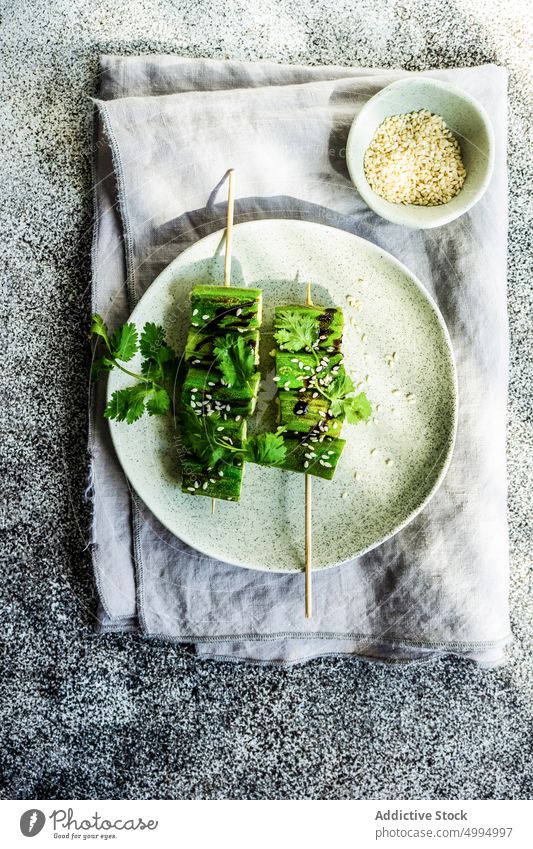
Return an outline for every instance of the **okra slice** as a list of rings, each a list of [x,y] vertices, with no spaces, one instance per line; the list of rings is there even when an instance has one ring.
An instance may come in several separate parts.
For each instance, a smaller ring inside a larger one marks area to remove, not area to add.
[[[333,478],[337,465],[346,443],[345,439],[338,439],[326,437],[319,441],[314,442],[309,438],[303,438],[285,437],[287,452],[285,459],[279,468],[289,471],[309,474],[329,480]]]
[[[190,328],[187,339],[185,353],[185,359],[188,364],[200,365],[207,368],[213,364],[213,351],[215,340],[220,337],[209,332],[206,332]],[[254,351],[255,364],[259,363],[259,330],[252,330],[244,333],[242,335],[247,344],[251,346]]]
[[[330,377],[345,375],[342,354],[326,355],[318,362],[312,354],[286,352],[277,350],[275,358],[275,364],[278,387],[285,390],[299,390],[308,386],[310,379],[315,378],[328,381],[328,377],[334,369],[335,373]]]
[[[289,305],[281,307],[276,307],[274,321],[275,331],[284,330],[291,332],[291,316],[298,318],[304,318],[309,317],[315,323],[314,348],[332,353],[340,351],[344,326],[344,318],[342,310],[336,306],[331,308],[316,306],[294,305]],[[277,343],[280,349],[285,351],[283,343]]]
[[[245,331],[260,327],[262,317],[262,290],[206,285],[197,285],[191,290],[192,328],[213,335],[219,335],[225,331],[234,328]]]
[[[192,457],[182,460],[182,491],[190,495],[202,495],[224,500],[239,501],[244,471],[244,465],[242,461],[235,461],[230,464],[217,463],[217,469],[209,470],[199,461]]]
[[[244,464],[241,456],[232,456],[219,460],[211,467],[189,452],[185,443],[185,455],[181,460],[182,476],[182,491],[192,495],[205,495],[226,500],[239,500]],[[229,418],[225,420],[219,417],[214,428],[215,439],[234,448],[242,448],[247,435],[247,422],[243,419]],[[199,422],[205,421],[206,417],[198,416]]]
[[[261,378],[258,371],[245,387],[228,387],[222,384],[220,373],[214,368],[206,369],[195,366],[189,368],[182,387],[182,402],[192,407],[198,415],[207,415],[214,412],[227,415],[233,417],[237,416],[244,417],[252,414],[255,408]]]
[[[321,396],[313,399],[311,392],[299,393],[281,390],[278,394],[280,424],[288,431],[302,433],[307,432],[317,426],[323,434],[340,435],[342,424],[342,420],[332,417],[329,413],[330,402],[325,398]]]

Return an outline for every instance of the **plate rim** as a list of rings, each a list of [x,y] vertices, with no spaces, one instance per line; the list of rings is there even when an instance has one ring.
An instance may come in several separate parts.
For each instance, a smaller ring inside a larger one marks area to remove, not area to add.
[[[304,219],[290,219],[279,217],[270,217],[241,222],[233,226],[234,233],[242,229],[252,229],[259,225],[275,222],[282,222],[289,227],[293,225],[331,230],[337,233],[342,233],[363,243],[374,252],[384,256],[410,279],[428,302],[444,335],[449,355],[453,388],[452,403],[452,428],[445,449],[445,458],[439,473],[430,491],[419,505],[392,531],[386,534],[370,545],[354,553],[348,558],[332,563],[313,567],[313,571],[322,572],[343,566],[379,547],[395,536],[412,522],[429,503],[438,491],[446,476],[453,456],[458,426],[458,381],[454,350],[450,334],[443,316],[434,298],[421,281],[407,266],[388,251],[370,241],[348,230]],[[260,572],[284,575],[303,573],[303,567],[299,568],[282,569],[247,563],[239,560],[221,557],[220,552],[187,539],[187,531],[179,535],[164,521],[147,501],[127,472],[123,462],[116,424],[112,419],[107,420],[114,450],[121,468],[129,484],[144,504],[161,524],[174,536],[193,549],[210,558],[238,567]],[[135,317],[147,295],[164,275],[169,274],[171,268],[185,257],[204,240],[223,236],[226,228],[221,228],[196,241],[182,251],[164,267],[148,287],[135,306],[126,321],[135,321]],[[106,403],[115,389],[112,384],[119,375],[112,370],[108,376],[106,391]]]

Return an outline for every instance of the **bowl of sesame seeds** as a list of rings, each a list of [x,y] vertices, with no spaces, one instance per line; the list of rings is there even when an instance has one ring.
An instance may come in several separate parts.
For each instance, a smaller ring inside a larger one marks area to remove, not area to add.
[[[374,212],[393,223],[423,229],[444,225],[464,214],[482,197],[490,181],[494,162],[494,133],[486,112],[475,99],[460,89],[432,78],[416,75],[388,85],[364,105],[352,125],[347,142],[346,157],[350,176],[361,197]]]

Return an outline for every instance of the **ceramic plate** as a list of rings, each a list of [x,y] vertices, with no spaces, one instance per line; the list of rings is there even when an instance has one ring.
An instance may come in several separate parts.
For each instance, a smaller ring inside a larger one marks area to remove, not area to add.
[[[348,371],[374,405],[370,422],[342,428],[347,444],[332,482],[313,478],[313,568],[322,569],[338,565],[377,546],[406,525],[432,497],[444,477],[453,449],[457,416],[456,374],[449,337],[440,312],[420,282],[397,260],[373,244],[344,231],[313,223],[285,220],[265,220],[238,224],[234,229],[232,285],[262,288],[264,296],[264,313],[260,352],[263,383],[253,429],[272,429],[275,415],[272,349],[272,318],[275,305],[305,302],[305,281],[312,280],[315,304],[344,307],[346,325],[343,346]],[[219,501],[212,516],[210,499],[181,493],[172,419],[145,416],[134,425],[110,422],[113,441],[124,471],[142,500],[170,531],[201,552],[235,565],[267,571],[290,572],[302,570],[304,546],[304,475],[246,464],[240,504]],[[222,281],[224,237],[220,231],[201,240],[177,257],[156,279],[130,316],[140,329],[147,320],[165,326],[169,343],[177,350],[183,350],[190,319],[189,295],[192,285]],[[115,370],[109,376],[108,394],[131,383],[127,376]]]

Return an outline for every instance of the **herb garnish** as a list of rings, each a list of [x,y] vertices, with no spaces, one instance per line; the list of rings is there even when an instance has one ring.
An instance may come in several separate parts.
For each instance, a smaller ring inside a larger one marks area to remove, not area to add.
[[[228,387],[243,388],[247,386],[256,373],[254,349],[242,336],[229,334],[215,340],[213,351],[216,365],[222,373],[224,381]]]
[[[105,409],[104,416],[131,424],[140,418],[146,410],[149,415],[162,415],[170,411],[171,399],[176,372],[176,355],[167,344],[163,328],[152,323],[145,324],[139,341],[137,329],[134,324],[128,323],[119,328],[110,336],[108,329],[100,315],[94,314],[89,338],[100,337],[105,345],[106,353],[94,361],[92,369],[93,379],[98,379],[103,372],[109,371],[116,367],[139,382],[132,386],[114,392]],[[141,367],[141,374],[137,374],[125,368],[122,364],[130,361],[138,351],[139,347],[144,358]]]
[[[300,313],[287,309],[288,310],[278,311],[276,317],[276,322],[284,325],[274,333],[274,337],[281,350],[287,350],[293,352],[297,352],[305,349],[317,356],[315,348],[318,341],[319,334],[319,330],[317,322],[314,316],[304,313]]]
[[[189,451],[209,468],[213,468],[220,459],[230,463],[233,458],[240,458],[246,461],[264,465],[280,465],[286,457],[287,449],[282,434],[285,428],[280,428],[274,433],[268,432],[252,436],[243,442],[240,448],[229,443],[228,438],[229,432],[228,423],[216,414],[209,416],[198,416],[190,406],[184,404],[180,419],[182,438],[185,448]],[[227,431],[225,436],[223,430]]]
[[[286,459],[287,449],[282,435],[285,429],[281,427],[275,432],[262,433],[251,437],[246,441],[245,448],[245,459],[251,462],[263,465],[279,465]]]

